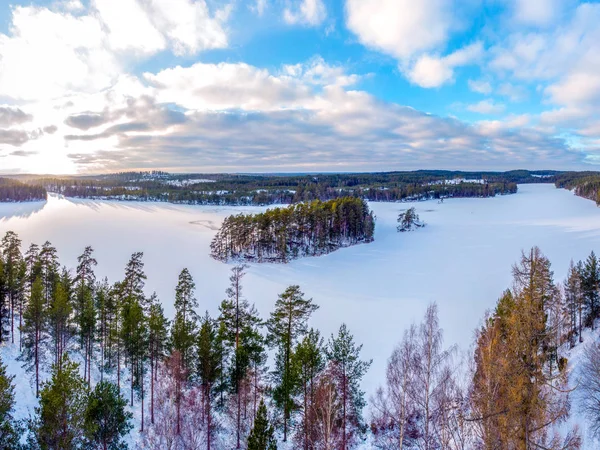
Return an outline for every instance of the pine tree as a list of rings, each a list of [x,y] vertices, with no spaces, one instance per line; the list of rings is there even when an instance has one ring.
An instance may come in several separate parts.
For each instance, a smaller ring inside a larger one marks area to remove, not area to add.
[[[242,280],[246,266],[242,265],[233,267],[230,279],[230,286],[226,291],[227,298],[221,303],[219,321],[221,326],[223,342],[230,359],[229,383],[229,389],[235,398],[236,448],[241,448],[242,430],[242,385],[246,380],[250,366],[253,362],[257,362],[263,349],[262,338],[258,330],[261,321],[255,308],[249,304],[242,294]]]
[[[24,343],[24,351],[22,358],[29,364],[29,369],[33,371],[35,376],[36,393],[36,397],[39,396],[39,381],[40,361],[42,357],[42,351],[41,346],[44,335],[45,321],[46,321],[45,312],[45,301],[43,295],[43,287],[41,278],[38,276],[32,287],[30,298],[26,309],[24,313],[24,322],[22,331]]]
[[[130,366],[131,374],[131,406],[133,406],[134,389],[141,393],[143,404],[143,379],[145,371],[145,365],[148,355],[148,332],[147,319],[144,314],[143,308],[136,297],[129,297],[125,299],[122,310],[122,321],[121,332],[124,352]]]
[[[169,323],[165,317],[163,309],[155,293],[150,298],[150,307],[148,319],[148,334],[149,356],[151,372],[150,376],[151,398],[151,423],[154,424],[154,385],[157,378],[157,371],[159,364],[166,357]]]
[[[55,282],[58,278],[59,266],[57,250],[50,242],[46,241],[42,246],[39,255],[40,267],[42,278],[44,298],[47,306],[49,306]]]
[[[23,261],[25,273],[25,292],[20,296],[19,307],[19,330],[22,326],[22,318],[23,314],[25,297],[30,295],[33,284],[36,278],[41,275],[40,250],[37,244],[32,243],[26,253]],[[22,340],[21,338],[19,343],[20,347],[20,351],[22,351]]]
[[[204,414],[204,423],[206,428],[207,450],[211,450],[211,445],[215,429],[213,413],[214,406],[218,393],[218,380],[220,376],[221,365],[221,347],[219,343],[214,321],[210,317],[207,312],[202,320],[201,326],[198,334],[197,351],[197,378],[201,388]]]
[[[318,306],[312,303],[312,299],[305,299],[298,285],[288,287],[284,293],[280,294],[270,318],[267,323],[268,333],[268,339],[271,346],[277,348],[276,367],[272,374],[275,385],[273,392],[273,398],[277,407],[283,413],[283,442],[287,440],[288,425],[292,412],[296,407],[293,397],[297,384],[297,377],[292,363],[293,349],[299,339],[307,333],[307,323],[312,313],[317,310]]]
[[[297,373],[300,386],[301,405],[303,414],[302,425],[297,436],[297,439],[305,450],[308,450],[312,441],[313,427],[313,417],[312,410],[315,399],[314,394],[315,388],[315,384],[318,374],[325,368],[325,362],[323,352],[323,340],[318,331],[311,329],[301,342],[297,346],[293,356],[293,364]]]
[[[195,284],[190,273],[187,269],[183,269],[179,276],[178,284],[176,288],[175,309],[175,316],[172,327],[171,334],[171,346],[180,353],[182,366],[183,370],[188,373],[193,364],[193,349],[197,327],[198,318],[195,310],[198,306],[198,302],[194,296]]]
[[[346,449],[352,447],[356,432],[363,431],[362,410],[365,405],[364,393],[360,388],[361,382],[373,360],[365,361],[360,360],[360,353],[362,349],[362,345],[357,346],[354,342],[353,336],[348,330],[345,324],[342,324],[336,336],[331,336],[326,350],[327,358],[334,365],[338,380],[338,384],[341,389],[340,398],[342,405],[341,427],[342,431],[342,448]]]
[[[106,349],[109,332],[109,313],[108,309],[110,300],[110,289],[108,279],[106,278],[101,282],[97,283],[95,290],[95,309],[97,313],[97,330],[98,334],[97,338],[100,345],[100,381],[104,381],[104,373],[106,366]]]
[[[118,387],[114,384],[106,381],[102,381],[96,385],[93,391],[89,394],[85,411],[85,415],[84,424],[86,436],[91,444],[106,450],[122,450],[128,447],[123,441],[123,439],[133,427],[131,420],[133,416],[131,412],[126,411],[126,401],[120,393]]]
[[[75,314],[79,330],[80,345],[84,355],[84,379],[88,380],[88,386],[91,380],[91,364],[96,324],[96,314],[94,300],[95,275],[93,269],[97,265],[97,261],[93,257],[93,247],[87,246],[84,251],[78,258],[78,264],[74,281],[76,288]]]
[[[116,328],[115,332],[117,357],[117,383],[120,389],[121,353],[127,358],[132,370],[131,377],[131,404],[133,404],[133,388],[139,378],[136,378],[136,354],[139,337],[141,330],[137,330],[137,321],[142,309],[141,305],[145,300],[143,289],[145,284],[146,276],[144,272],[143,252],[137,252],[132,255],[125,268],[125,276],[123,281],[116,286],[115,294],[119,296],[116,305],[118,315],[115,321]]]
[[[16,233],[12,231],[8,231],[2,239],[1,245],[4,262],[4,281],[5,291],[8,297],[8,308],[10,315],[11,327],[11,342],[14,343],[14,320],[15,308],[19,295],[24,283],[22,277],[22,262],[23,258],[21,252],[21,241]],[[4,334],[1,329],[0,330],[0,342],[2,342]],[[1,328],[4,322],[4,315],[0,319],[0,328]],[[3,312],[3,308],[0,308],[0,312]]]
[[[66,350],[71,336],[71,323],[72,305],[69,297],[70,287],[69,289],[70,279],[66,270],[65,270],[56,286],[51,304],[47,312],[47,320],[49,332],[53,340],[54,364],[59,365]]]
[[[80,375],[78,365],[70,360],[65,353],[59,367],[53,366],[51,380],[43,385],[40,395],[40,403],[36,410],[37,419],[33,426],[33,430],[38,444],[42,450],[61,449],[83,449],[85,444],[85,432],[84,421],[88,395],[86,383]]]
[[[9,376],[6,372],[6,367],[0,358],[0,449],[19,449],[19,444],[21,428],[20,424],[13,417],[15,403],[14,386],[14,376]]]
[[[266,405],[262,399],[259,406],[256,417],[254,421],[254,426],[248,438],[248,450],[276,450],[277,446],[276,439],[275,439],[273,426],[269,423]]]

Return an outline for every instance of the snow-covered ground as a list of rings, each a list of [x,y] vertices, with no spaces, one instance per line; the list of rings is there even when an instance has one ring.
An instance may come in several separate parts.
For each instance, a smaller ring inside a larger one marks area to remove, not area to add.
[[[520,185],[518,194],[486,199],[447,199],[441,204],[436,201],[409,203],[371,203],[377,217],[375,242],[342,249],[323,257],[299,259],[288,264],[264,264],[251,266],[244,281],[246,297],[257,306],[263,316],[267,317],[279,293],[291,284],[296,284],[321,307],[314,316],[311,324],[328,336],[344,321],[363,347],[363,357],[373,359],[373,365],[365,378],[364,387],[371,394],[384,377],[386,360],[407,325],[421,318],[429,302],[437,301],[447,343],[468,347],[486,309],[491,308],[511,280],[511,266],[519,257],[520,251],[537,244],[552,262],[556,280],[563,280],[570,260],[585,258],[591,250],[600,250],[600,211],[593,202],[575,196],[569,191],[556,189],[551,185]],[[215,314],[227,286],[230,266],[209,258],[209,244],[224,216],[242,211],[259,211],[267,208],[247,207],[181,206],[162,203],[71,200],[52,196],[46,203],[0,204],[0,235],[12,229],[22,237],[25,249],[31,242],[43,243],[47,239],[58,248],[61,262],[73,268],[85,245],[93,245],[98,262],[97,275],[114,281],[122,277],[124,265],[133,251],[144,251],[148,292],[156,291],[164,303],[167,314],[172,315],[175,283],[180,269],[188,267],[195,279],[201,310]],[[413,205],[427,227],[412,233],[397,233],[396,215]],[[18,376],[18,396],[27,395],[27,381]],[[4,348],[3,358],[14,352]]]

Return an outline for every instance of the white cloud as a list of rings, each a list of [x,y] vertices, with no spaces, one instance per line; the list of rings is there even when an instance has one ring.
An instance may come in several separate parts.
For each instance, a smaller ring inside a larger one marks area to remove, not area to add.
[[[569,0],[514,0],[514,19],[521,23],[530,25],[543,26],[552,24],[557,18],[568,1]]]
[[[61,4],[63,8],[56,10],[40,7],[15,7],[12,11],[12,22],[9,35],[0,34],[0,95],[13,99],[30,100],[53,99],[72,92],[96,92],[111,86],[127,67],[135,63],[125,52],[147,57],[169,46],[176,55],[193,54],[207,49],[227,46],[227,36],[223,27],[231,6],[226,6],[211,15],[205,0],[124,0],[117,2],[110,0],[94,0],[85,14],[73,14],[63,9],[67,6],[76,7],[74,2]]]
[[[286,8],[284,11],[284,19],[287,24],[301,24],[313,26],[321,24],[325,19],[327,14],[325,6],[322,0],[294,0],[294,5]]]
[[[255,11],[258,16],[262,16],[264,13],[267,7],[267,0],[256,0],[255,4],[250,6],[251,10]]]
[[[492,89],[491,85],[488,81],[482,80],[473,80],[469,79],[468,82],[469,89],[474,92],[483,94],[487,95],[491,93]]]
[[[131,50],[148,54],[152,54],[158,51],[163,50],[166,46],[166,41],[161,33],[154,27],[145,11],[136,0],[120,0],[118,3],[111,0],[94,0],[94,4],[104,25],[108,28],[108,39],[111,48],[117,51]]]
[[[496,103],[490,99],[486,99],[479,102],[475,104],[469,105],[467,108],[469,111],[474,112],[481,114],[488,114],[486,115],[494,114],[498,114],[502,113],[505,109],[505,105]]]
[[[76,17],[66,13],[53,12],[45,8],[27,7],[14,7],[11,31],[12,37],[0,33],[0,95],[21,99],[37,100],[57,97],[69,91],[95,92],[109,86],[121,70],[120,64],[111,52],[107,50],[104,44],[105,35],[99,22],[96,18],[89,16]]]
[[[227,46],[227,35],[223,27],[231,10],[231,5],[227,4],[221,9],[216,11],[212,16],[205,0],[148,0],[146,8],[156,28],[162,32],[170,41],[175,55],[194,54],[203,50],[215,48],[222,48]]]
[[[360,42],[367,46],[402,60],[410,58],[419,53],[433,50],[445,44],[452,24],[451,6],[449,1],[441,0],[422,0],[418,1],[410,0],[346,0],[346,6],[347,26],[358,38]]]
[[[483,45],[479,42],[465,47],[443,57],[432,56],[425,54],[419,57],[412,67],[404,71],[408,79],[413,83],[426,88],[438,87],[452,80],[455,68],[474,63],[483,53]]]

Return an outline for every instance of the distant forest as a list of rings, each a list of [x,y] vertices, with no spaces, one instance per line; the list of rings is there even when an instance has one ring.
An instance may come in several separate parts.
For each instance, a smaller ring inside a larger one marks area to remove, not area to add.
[[[546,171],[472,172],[427,170],[423,171],[371,173],[307,174],[173,174],[158,171],[148,172],[127,172],[107,175],[60,177],[55,178],[32,176],[20,178],[25,182],[68,197],[146,201],[160,201],[189,204],[232,205],[256,205],[289,204],[317,200],[325,201],[348,196],[364,198],[369,201],[407,201],[459,197],[490,197],[495,195],[517,193],[517,183],[553,182],[552,178],[557,172]]]
[[[17,202],[32,201],[45,200],[47,194],[46,190],[43,186],[26,184],[16,180],[7,178],[0,178],[0,202]]]
[[[303,256],[315,256],[329,253],[339,248],[373,240],[374,226],[374,217],[364,200],[352,197],[346,197],[322,202],[318,200],[305,203],[300,203],[284,208],[275,208],[259,214],[246,214],[232,215],[225,219],[211,244],[211,256],[221,261],[238,260],[249,260],[259,262],[277,261],[283,262]]]
[[[185,204],[216,205],[261,205],[290,204],[318,200],[325,201],[350,196],[372,201],[414,201],[445,198],[489,197],[517,193],[517,184],[544,183],[553,183],[558,187],[572,189],[580,196],[597,201],[600,184],[600,172],[573,172],[517,170],[504,172],[475,172],[432,170],[371,173],[276,174],[174,174],[160,171],[126,172],[105,175],[52,177],[31,175],[5,178],[0,181],[0,201],[16,201],[45,198],[45,191],[69,197],[133,201],[158,201]],[[33,191],[20,186],[35,187]]]

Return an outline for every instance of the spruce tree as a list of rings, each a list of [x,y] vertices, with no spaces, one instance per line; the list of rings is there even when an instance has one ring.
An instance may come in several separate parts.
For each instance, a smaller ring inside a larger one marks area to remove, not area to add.
[[[86,436],[91,444],[96,448],[101,448],[107,450],[125,450],[127,446],[123,439],[133,427],[131,420],[133,416],[131,412],[126,411],[126,401],[121,395],[117,386],[113,383],[102,381],[96,385],[93,391],[89,394],[85,411],[85,415],[84,424]]]
[[[13,417],[15,403],[14,386],[14,376],[9,376],[6,371],[6,367],[0,358],[0,449],[15,449],[19,448],[19,444],[21,428],[20,424]]]
[[[283,413],[283,441],[287,440],[288,425],[292,412],[296,407],[293,397],[297,386],[297,374],[292,364],[293,349],[299,339],[307,333],[307,323],[312,313],[319,308],[310,299],[305,299],[298,285],[287,287],[284,293],[280,294],[275,304],[275,309],[272,313],[267,323],[268,333],[268,340],[271,346],[277,349],[275,369],[272,374],[272,378],[275,385],[273,391],[273,398],[278,409]]]
[[[24,351],[22,357],[26,362],[29,370],[33,371],[35,376],[36,396],[39,396],[39,381],[40,361],[42,357],[42,350],[41,346],[44,335],[44,330],[46,321],[45,302],[43,295],[43,287],[41,278],[38,276],[32,287],[30,298],[26,309],[24,313],[24,322],[22,332],[23,337]]]
[[[76,450],[85,448],[86,443],[84,422],[88,395],[86,383],[79,374],[79,367],[64,354],[60,367],[54,365],[50,381],[44,384],[41,390],[39,405],[36,409],[37,418],[32,427],[38,444],[42,450],[61,449],[72,449]]]
[[[192,366],[193,356],[193,347],[195,343],[198,319],[197,314],[195,310],[198,306],[198,302],[194,296],[195,284],[188,269],[183,269],[179,276],[175,298],[175,316],[172,327],[171,334],[171,347],[179,352],[181,356],[182,369],[189,374]]]
[[[582,321],[583,297],[581,284],[581,277],[579,272],[573,262],[573,260],[570,261],[567,278],[564,284],[564,288],[565,298],[569,313],[569,325],[570,325],[569,340],[572,348],[575,344],[576,336],[579,336],[580,343],[582,340]]]
[[[326,350],[327,358],[334,366],[340,388],[340,398],[342,405],[342,448],[349,448],[355,433],[363,431],[362,410],[366,403],[365,394],[360,388],[361,382],[373,360],[366,361],[360,360],[360,353],[363,345],[356,345],[352,335],[343,323],[336,336],[331,336]]]
[[[262,398],[258,409],[254,424],[248,439],[248,450],[277,450],[277,444],[275,439],[273,426],[269,422],[268,415],[266,406]]]
[[[586,302],[587,312],[586,323],[594,329],[594,320],[600,316],[600,302],[599,298],[600,294],[600,266],[597,258],[593,250],[587,259],[586,259],[583,270],[582,288]]]

